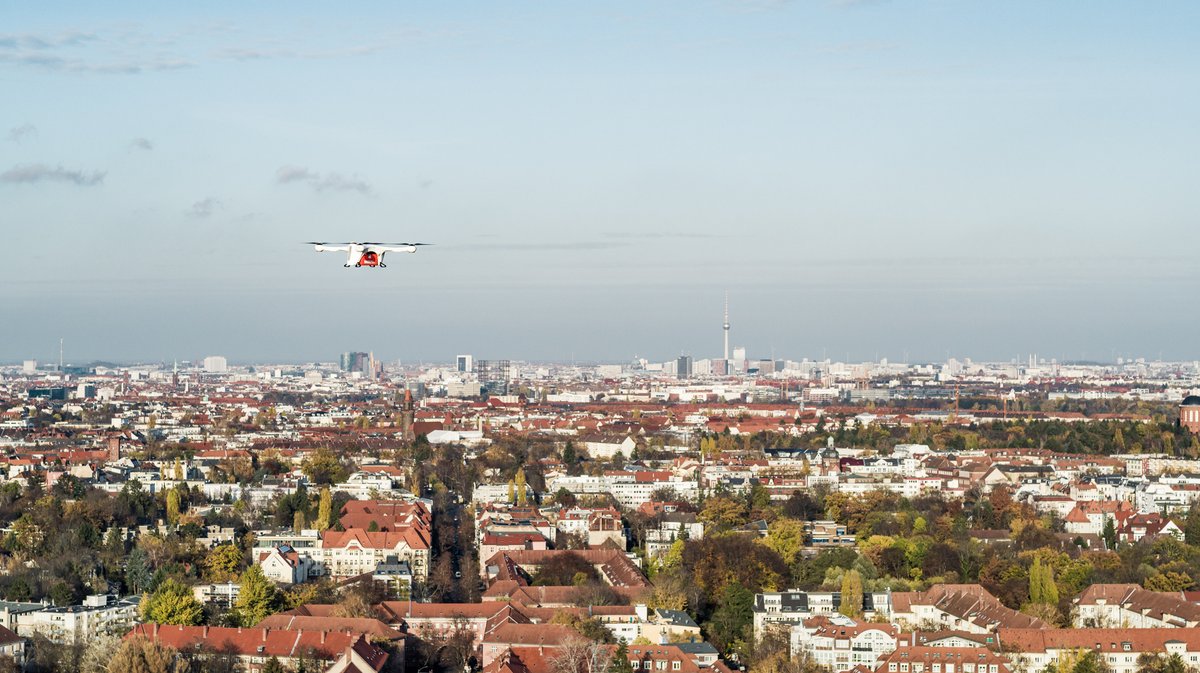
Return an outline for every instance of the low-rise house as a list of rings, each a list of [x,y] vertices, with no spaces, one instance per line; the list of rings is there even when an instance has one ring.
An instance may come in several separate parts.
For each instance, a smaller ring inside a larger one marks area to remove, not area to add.
[[[0,656],[8,657],[19,667],[23,667],[26,660],[26,640],[8,628],[0,626]]]
[[[980,585],[936,585],[924,592],[895,592],[891,594],[893,612],[892,619],[904,626],[926,630],[961,630],[976,633],[986,633],[1002,627],[1015,628],[1044,628],[1048,626],[1044,621],[1009,608],[1003,604]]]
[[[1138,659],[1141,654],[1164,655],[1168,656],[1178,654],[1186,667],[1197,667],[1200,663],[1200,628],[1065,629],[1057,628],[1022,629],[1002,629],[997,630],[997,642],[995,649],[1009,658],[1015,670],[1041,671],[1067,657],[1076,658],[1080,652],[1093,651],[1100,655],[1113,673],[1137,673],[1141,668]]]
[[[893,624],[867,622],[839,615],[813,617],[793,627],[789,637],[792,656],[807,655],[813,663],[839,673],[861,666],[874,669],[878,662],[897,647],[900,634],[900,628]]]
[[[378,646],[372,644],[365,634],[331,630],[302,630],[259,628],[244,628],[142,624],[129,631],[126,637],[143,637],[180,651],[202,657],[208,652],[235,655],[246,673],[258,673],[272,656],[289,669],[295,670],[302,662],[328,673],[364,673],[380,671],[389,659],[389,654]]]
[[[1076,628],[1191,628],[1200,626],[1200,605],[1184,599],[1179,594],[1154,592],[1135,584],[1094,584],[1084,589],[1080,596],[1074,599],[1073,624]]]
[[[313,570],[314,562],[310,556],[302,555],[290,546],[286,545],[280,545],[267,552],[260,552],[256,562],[261,566],[263,573],[268,579],[281,584],[299,584],[308,580]]]
[[[973,647],[961,648],[951,647],[908,646],[898,648],[885,656],[875,669],[876,673],[1013,673],[1013,669],[1006,658],[990,650]]]

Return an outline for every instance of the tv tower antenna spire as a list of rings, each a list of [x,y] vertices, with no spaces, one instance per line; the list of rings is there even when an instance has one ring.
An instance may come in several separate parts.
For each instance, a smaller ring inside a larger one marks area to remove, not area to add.
[[[729,315],[729,305],[728,290],[725,293],[724,318],[723,324],[724,342],[723,360],[728,361],[729,359],[729,332],[730,328]]]

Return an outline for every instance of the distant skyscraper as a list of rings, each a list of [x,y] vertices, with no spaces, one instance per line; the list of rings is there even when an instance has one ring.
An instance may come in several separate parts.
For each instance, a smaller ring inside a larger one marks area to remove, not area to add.
[[[37,360],[25,360],[23,363],[23,374],[35,374],[37,370]]]
[[[504,395],[508,394],[511,364],[510,360],[479,360],[474,363],[474,369],[479,381],[489,394]]]
[[[203,363],[203,367],[206,372],[213,373],[224,373],[228,371],[227,359],[222,356],[209,356],[204,358]]]
[[[460,373],[471,373],[474,369],[474,360],[472,355],[468,354],[464,354],[456,356],[456,371]]]
[[[676,374],[678,379],[687,379],[691,377],[693,372],[693,366],[692,357],[687,355],[681,355],[677,360]]]
[[[723,355],[724,360],[728,361],[729,357],[729,332],[731,326],[729,320],[729,309],[728,292],[725,293],[725,305],[723,327],[724,344]]]
[[[370,354],[366,352],[347,352],[340,355],[339,365],[342,371],[353,372],[368,373],[372,358]]]

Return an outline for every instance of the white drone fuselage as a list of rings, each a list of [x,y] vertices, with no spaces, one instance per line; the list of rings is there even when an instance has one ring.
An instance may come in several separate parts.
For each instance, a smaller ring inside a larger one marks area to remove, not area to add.
[[[417,253],[417,245],[398,245],[394,246],[388,245],[354,243],[342,245],[319,244],[314,244],[314,250],[318,252],[346,252],[348,256],[344,267],[374,267],[385,268],[384,257],[388,252],[410,253]]]

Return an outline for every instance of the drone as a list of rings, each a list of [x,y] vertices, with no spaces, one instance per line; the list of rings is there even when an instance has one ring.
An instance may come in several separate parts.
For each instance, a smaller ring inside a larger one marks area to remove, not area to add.
[[[355,242],[335,243],[311,241],[307,243],[314,246],[314,250],[318,252],[348,252],[348,258],[343,267],[371,267],[386,268],[383,257],[389,252],[416,253],[418,246],[433,245],[426,243],[399,243]]]

